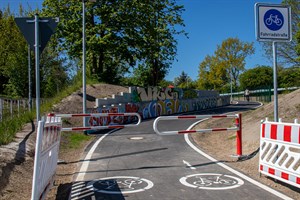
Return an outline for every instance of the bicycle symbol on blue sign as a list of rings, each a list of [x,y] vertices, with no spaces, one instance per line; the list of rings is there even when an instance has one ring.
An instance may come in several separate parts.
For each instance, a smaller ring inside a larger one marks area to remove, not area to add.
[[[264,22],[267,28],[273,31],[277,31],[277,30],[281,29],[284,23],[284,18],[281,12],[275,9],[271,9],[267,11],[264,16]]]

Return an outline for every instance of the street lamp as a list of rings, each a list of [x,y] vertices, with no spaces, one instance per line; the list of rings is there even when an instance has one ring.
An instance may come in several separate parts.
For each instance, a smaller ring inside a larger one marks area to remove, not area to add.
[[[83,52],[82,57],[82,72],[83,90],[83,114],[87,113],[86,112],[86,44],[85,27],[85,0],[82,0],[82,14],[83,18],[82,23],[82,38],[83,42],[82,43]],[[83,126],[86,127],[86,119],[84,116],[83,121]]]
[[[232,92],[233,94],[232,80],[232,75],[230,72],[230,87],[231,95],[230,100],[231,104],[233,100],[232,94],[233,96]]]
[[[85,23],[86,19],[85,18],[85,4],[86,0],[82,0],[82,17],[83,15],[82,24],[82,47],[83,51],[82,58],[82,72],[83,90],[83,114],[86,114],[86,46]],[[83,120],[83,126],[86,127],[86,117],[84,117]],[[97,2],[97,0],[87,0],[90,2]]]

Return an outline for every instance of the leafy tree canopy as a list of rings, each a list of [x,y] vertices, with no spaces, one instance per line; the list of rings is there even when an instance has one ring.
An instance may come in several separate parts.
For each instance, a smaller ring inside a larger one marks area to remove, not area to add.
[[[193,81],[183,70],[179,77],[177,77],[174,79],[174,83],[176,87],[183,88],[189,88],[191,85]]]
[[[0,11],[0,70],[0,94],[4,94],[13,97],[28,97],[29,89],[29,79],[28,60],[30,60],[31,66],[30,74],[31,82],[34,83],[35,78],[34,55],[31,51],[30,58],[28,54],[28,46],[23,35],[19,30],[13,19],[18,15],[12,12],[11,14],[9,6],[2,11]],[[68,79],[65,61],[62,57],[51,44],[55,40],[51,40],[49,45],[45,49],[40,58],[40,69],[41,97],[51,97],[67,84]],[[20,4],[18,16],[24,17],[25,16],[33,16],[33,12],[24,10]],[[31,84],[32,96],[35,94],[34,84]]]
[[[185,26],[180,14],[184,11],[183,6],[177,5],[175,0],[103,0],[96,3],[86,2],[86,34],[88,61],[88,76],[95,76],[101,81],[112,83],[117,83],[124,74],[134,71],[135,77],[137,81],[146,85],[157,85],[164,78],[170,67],[171,62],[174,58],[176,54],[176,47],[177,43],[173,36],[176,34],[184,34],[184,31],[178,29],[178,26]],[[82,56],[82,2],[75,0],[44,0],[44,4],[43,14],[47,16],[56,16],[60,17],[60,22],[58,27],[57,36],[60,49],[66,51],[71,58],[78,59]]]
[[[198,89],[212,89],[220,91],[225,91],[229,88],[230,80],[232,80],[233,86],[236,89],[238,84],[238,79],[241,72],[245,70],[245,58],[250,55],[254,53],[253,43],[242,42],[237,38],[228,38],[219,45],[213,56],[206,56],[203,62],[201,62],[199,66],[199,70]]]
[[[272,67],[264,66],[259,66],[252,69],[250,69],[241,74],[240,77],[239,82],[240,80],[240,88],[241,90],[245,90],[246,88],[250,90],[267,87],[272,87],[273,83],[273,71]]]

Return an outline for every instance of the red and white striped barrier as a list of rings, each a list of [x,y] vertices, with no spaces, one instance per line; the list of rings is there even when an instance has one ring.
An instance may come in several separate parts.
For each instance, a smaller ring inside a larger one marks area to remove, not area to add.
[[[272,122],[266,121],[261,124],[260,147],[259,172],[263,174],[284,182],[294,186],[300,188],[300,124],[296,123],[290,123]]]
[[[236,130],[237,132],[237,155],[240,156],[242,155],[242,139],[241,135],[242,133],[241,124],[242,126],[241,114],[235,114],[233,115],[192,115],[172,116],[161,116],[155,119],[154,123],[153,124],[153,128],[156,133],[160,135],[175,135],[179,134],[198,133],[212,132],[219,131],[232,131]],[[196,119],[209,119],[211,118],[235,118],[236,120],[235,126],[228,128],[213,128],[209,129],[189,130],[169,131],[159,131],[157,126],[159,121],[174,120],[182,120],[191,119],[189,120]]]
[[[61,125],[62,127],[61,119],[50,114],[47,118],[46,122],[42,120],[38,122],[35,155],[32,186],[32,194],[31,199],[34,200],[41,199],[45,199],[48,191],[52,187],[56,170],[58,158],[60,140],[61,132]]]
[[[91,113],[87,114],[55,114],[56,117],[66,118],[79,117],[117,117],[117,116],[121,117],[132,116],[136,116],[138,120],[137,123],[133,124],[119,125],[99,126],[80,127],[74,127],[66,128],[62,128],[62,131],[79,131],[92,130],[105,129],[110,128],[108,129],[117,128],[122,128],[127,127],[138,126],[141,122],[141,116],[137,113]]]

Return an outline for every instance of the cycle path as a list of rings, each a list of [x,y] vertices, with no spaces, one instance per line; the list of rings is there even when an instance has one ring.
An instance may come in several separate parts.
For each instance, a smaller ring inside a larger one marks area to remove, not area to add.
[[[238,174],[234,171],[226,169],[222,166],[224,162],[214,160],[202,154],[200,149],[185,135],[164,136],[160,136],[154,133],[152,126],[154,120],[146,120],[137,127],[133,127],[116,130],[99,138],[92,147],[94,153],[87,156],[81,167],[75,182],[73,184],[70,199],[103,199],[120,200],[127,199],[132,200],[143,199],[147,200],[158,199],[187,199],[191,200],[196,199],[278,199],[289,198],[275,191],[269,191],[262,188],[242,174]],[[160,125],[162,129],[182,130],[189,128],[194,121],[192,120],[174,120],[170,121],[162,121]],[[206,111],[196,114],[217,114],[235,110],[236,112],[253,108],[257,104],[240,104],[226,107],[216,110]]]

